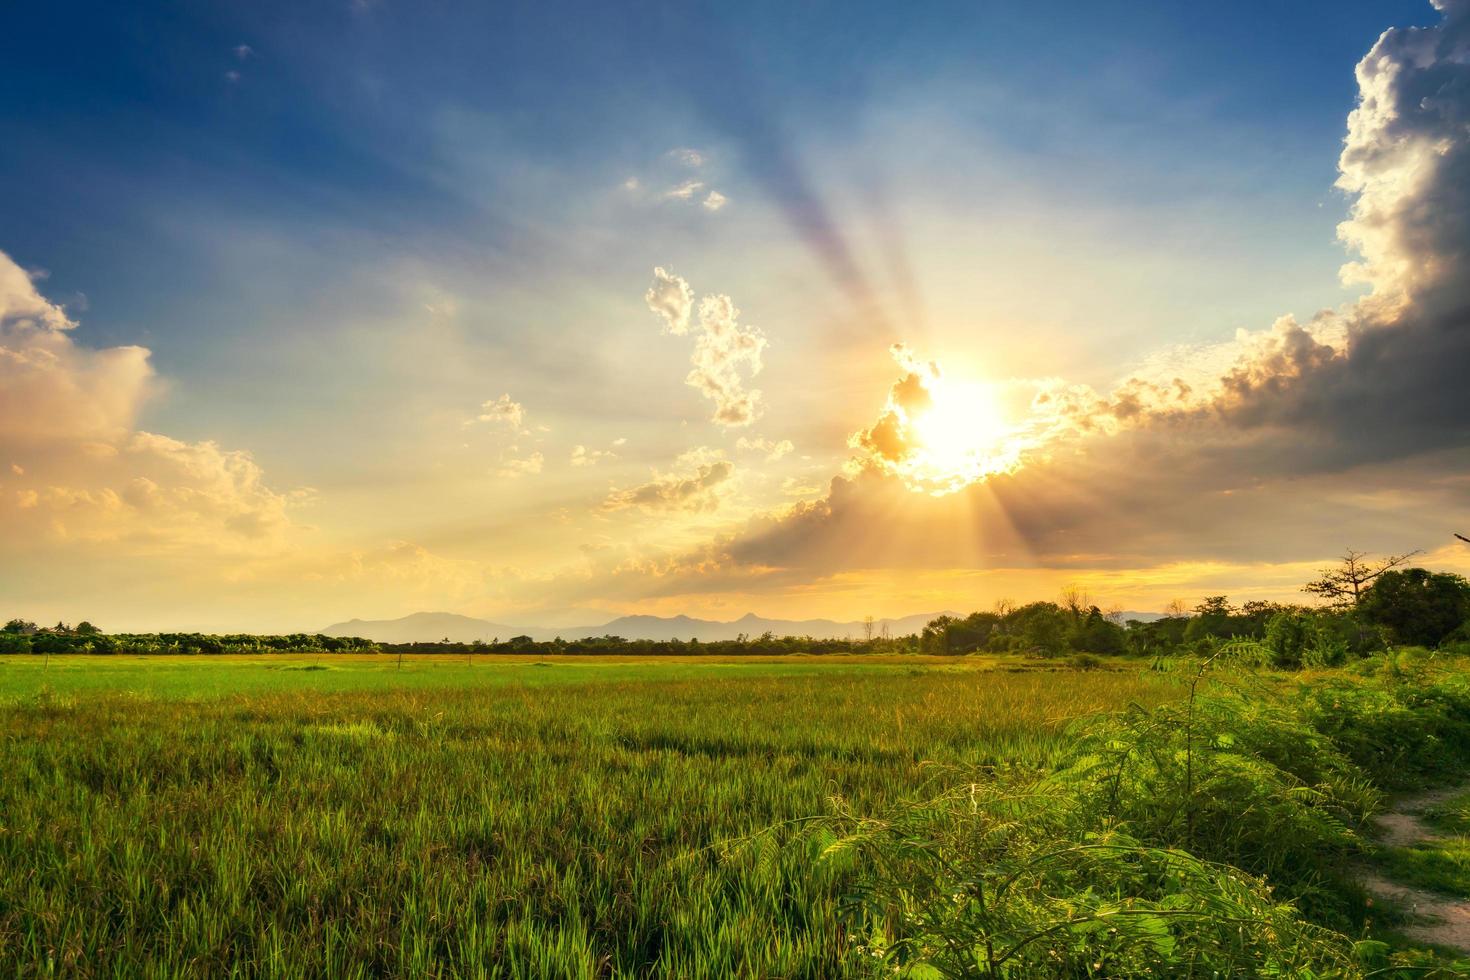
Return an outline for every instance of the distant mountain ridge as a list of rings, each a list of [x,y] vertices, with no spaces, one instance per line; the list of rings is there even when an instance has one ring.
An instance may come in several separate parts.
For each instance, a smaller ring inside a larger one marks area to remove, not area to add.
[[[326,627],[320,632],[329,636],[357,636],[385,643],[421,642],[448,639],[453,642],[504,640],[523,634],[539,641],[560,638],[570,640],[612,635],[632,639],[660,640],[697,638],[702,642],[735,639],[742,634],[753,637],[769,632],[778,636],[809,636],[820,639],[861,638],[866,634],[864,621],[842,622],[824,619],[798,620],[767,619],[751,613],[730,622],[698,619],[686,616],[664,617],[640,615],[618,617],[602,625],[558,629],[504,624],[446,612],[421,612],[390,620],[353,619]],[[881,636],[886,625],[889,635],[896,636],[919,632],[927,623],[941,615],[957,615],[952,612],[938,612],[873,620],[874,636]]]

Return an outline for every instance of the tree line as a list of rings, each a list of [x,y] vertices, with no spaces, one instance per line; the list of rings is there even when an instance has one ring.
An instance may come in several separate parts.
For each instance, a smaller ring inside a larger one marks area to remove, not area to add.
[[[1414,553],[1374,560],[1362,552],[1348,551],[1340,562],[1303,587],[1320,606],[1249,600],[1237,607],[1225,595],[1206,597],[1191,608],[1176,602],[1165,616],[1151,621],[1125,620],[1120,613],[1105,613],[1080,588],[1067,588],[1058,600],[1016,604],[1001,600],[992,610],[934,619],[917,634],[840,639],[763,635],[721,641],[632,639],[611,635],[586,639],[538,641],[526,636],[468,642],[379,643],[363,638],[304,634],[106,633],[89,622],[44,627],[16,618],[0,629],[0,654],[237,655],[288,653],[356,653],[486,655],[752,656],[866,654],[919,654],[961,656],[976,653],[1010,653],[1039,656],[1127,656],[1209,655],[1226,643],[1247,643],[1269,664],[1283,668],[1333,665],[1397,645],[1470,650],[1470,582],[1458,575],[1407,566]]]

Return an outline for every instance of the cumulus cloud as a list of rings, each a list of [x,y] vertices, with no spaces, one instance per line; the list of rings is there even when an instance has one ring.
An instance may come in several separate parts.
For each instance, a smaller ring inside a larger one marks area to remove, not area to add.
[[[693,367],[685,382],[702,393],[716,405],[712,421],[723,427],[742,427],[757,420],[762,414],[760,390],[746,389],[744,375],[755,376],[762,368],[762,357],[767,341],[758,329],[739,326],[739,313],[729,296],[711,294],[700,301],[698,312],[699,335],[691,359]],[[656,267],[654,284],[645,295],[649,308],[664,320],[669,332],[679,334],[687,332],[693,292],[682,278]]]
[[[715,190],[711,190],[703,200],[702,205],[707,211],[715,212],[723,208],[728,202],[728,198],[723,194]]]
[[[211,441],[191,443],[135,428],[138,414],[153,391],[154,377],[147,350],[136,345],[92,350],[72,339],[74,324],[63,308],[43,298],[31,277],[8,256],[0,252],[0,455],[11,458],[12,492],[0,497],[0,523],[11,541],[37,535],[56,541],[121,541],[154,549],[187,546],[211,550],[252,549],[277,543],[292,525],[287,510],[311,495],[308,491],[282,493],[269,488],[258,465],[247,452],[223,449]]]
[[[734,474],[733,464],[719,456],[717,452],[701,447],[682,455],[676,462],[676,472],[664,475],[655,471],[653,480],[638,486],[614,491],[607,496],[602,505],[604,511],[616,511],[638,508],[648,512],[669,511],[711,511],[718,507],[721,499],[720,492]]]
[[[657,266],[654,270],[654,281],[645,294],[645,301],[650,309],[664,320],[666,333],[683,336],[689,330],[693,301],[693,291],[685,280]]]
[[[936,361],[925,362],[917,358],[905,344],[899,343],[890,346],[890,354],[904,372],[891,387],[884,410],[873,424],[853,435],[849,445],[881,461],[894,464],[904,461],[916,451],[920,442],[915,425],[916,420],[933,405],[933,390],[941,378],[941,371]]]
[[[1349,218],[1338,228],[1340,237],[1359,257],[1344,267],[1344,279],[1371,285],[1371,293],[1339,312],[1324,312],[1305,325],[1284,317],[1269,330],[1237,337],[1237,361],[1225,374],[1196,392],[1159,400],[1160,392],[1135,381],[1140,398],[1114,397],[1108,411],[1123,424],[1168,424],[1213,432],[1220,441],[1234,440],[1239,462],[1279,470],[1330,470],[1463,446],[1470,442],[1470,416],[1463,394],[1470,357],[1470,5],[1441,2],[1442,22],[1429,28],[1389,29],[1357,66],[1360,102],[1350,115],[1337,186],[1354,195]]]

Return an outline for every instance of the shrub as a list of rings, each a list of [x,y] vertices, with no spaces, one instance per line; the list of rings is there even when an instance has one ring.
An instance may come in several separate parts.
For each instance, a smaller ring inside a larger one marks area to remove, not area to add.
[[[1432,954],[1393,953],[1382,943],[1347,939],[1361,926],[1367,902],[1346,862],[1363,845],[1358,831],[1381,802],[1381,790],[1470,768],[1470,681],[1438,669],[1431,657],[1409,655],[1380,660],[1372,677],[1342,675],[1292,687],[1232,672],[1221,684],[1204,678],[1205,665],[1197,665],[1188,695],[1177,702],[1084,719],[1075,724],[1076,750],[1051,774],[1029,778],[982,776],[945,795],[866,821],[841,812],[824,854],[832,862],[848,862],[859,880],[847,907],[855,941],[868,958],[906,976],[1360,976],[1433,970]],[[1276,622],[1275,640],[1310,661],[1322,638],[1298,618]],[[1217,658],[1273,654],[1264,644],[1240,641],[1219,646]]]
[[[990,977],[1072,976],[1277,975],[1345,974],[1352,969],[1353,944],[1344,936],[1310,924],[1262,882],[1235,869],[1207,862],[1179,850],[1150,846],[1117,829],[1088,829],[1092,815],[1046,783],[1023,790],[984,780],[878,821],[843,817],[842,832],[822,852],[826,860],[863,871],[862,883],[848,896],[845,911],[858,952],[907,976]]]

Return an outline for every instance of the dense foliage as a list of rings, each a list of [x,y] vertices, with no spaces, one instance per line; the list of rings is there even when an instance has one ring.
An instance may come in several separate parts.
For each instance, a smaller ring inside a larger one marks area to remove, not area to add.
[[[858,876],[847,914],[860,949],[904,975],[960,977],[1097,976],[1365,976],[1462,975],[1470,964],[1436,963],[1429,953],[1391,953],[1384,942],[1360,941],[1370,910],[1351,863],[1365,850],[1363,831],[1385,788],[1463,773],[1470,764],[1470,686],[1461,671],[1431,672],[1422,661],[1407,671],[1397,662],[1374,663],[1374,678],[1340,676],[1285,690],[1238,675],[1225,686],[1148,707],[1140,706],[1078,723],[1074,748],[1056,771],[1039,777],[982,775],[935,799],[899,807],[878,819],[847,812],[823,827],[829,859]]]

